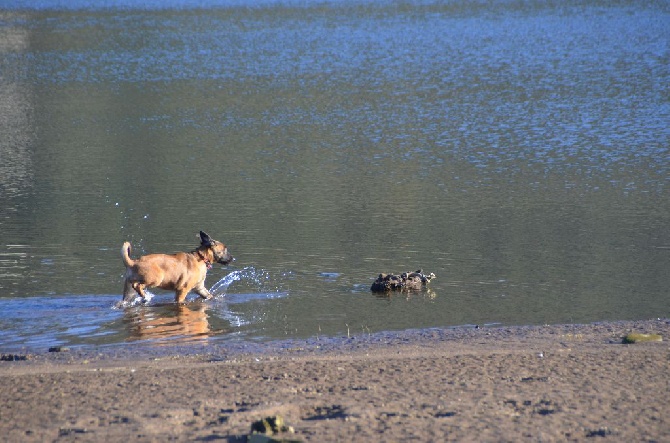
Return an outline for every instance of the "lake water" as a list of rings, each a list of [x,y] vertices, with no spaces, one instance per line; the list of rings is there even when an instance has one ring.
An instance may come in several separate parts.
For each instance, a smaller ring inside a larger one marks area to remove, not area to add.
[[[0,9],[0,319],[1,349],[138,342],[257,340],[330,336],[453,325],[574,323],[670,316],[670,4],[664,1],[357,1],[109,1],[9,0]],[[157,290],[148,305],[116,310],[122,291],[121,243],[131,240],[135,254],[192,250],[201,229],[227,244],[236,262],[210,270],[207,286],[218,284],[216,301],[175,307],[172,294]],[[377,273],[420,269],[438,275],[426,291],[375,297],[368,289]]]

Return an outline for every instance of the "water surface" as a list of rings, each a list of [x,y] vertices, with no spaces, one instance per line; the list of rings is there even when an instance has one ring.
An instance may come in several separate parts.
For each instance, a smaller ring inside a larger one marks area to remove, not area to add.
[[[263,339],[486,323],[531,324],[643,319],[670,316],[670,181],[670,9],[666,2],[433,2],[429,1],[235,2],[108,2],[96,7],[86,2],[16,2],[0,10],[0,252],[1,342],[5,347],[125,343],[133,341]],[[201,228],[228,245],[237,262],[211,270],[207,286],[235,276],[211,305],[170,306],[171,295],[159,291],[148,305],[114,310],[122,289],[121,243],[130,240],[136,254],[193,249]],[[420,269],[437,274],[428,291],[377,298],[368,291],[377,273]]]

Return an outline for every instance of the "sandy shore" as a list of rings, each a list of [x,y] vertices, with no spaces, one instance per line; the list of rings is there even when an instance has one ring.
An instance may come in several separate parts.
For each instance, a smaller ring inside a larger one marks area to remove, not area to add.
[[[0,361],[0,431],[4,441],[246,441],[252,421],[279,413],[295,431],[281,436],[297,441],[670,441],[670,319],[648,321],[529,327],[432,329],[329,339],[296,340],[263,344],[239,343],[162,347],[131,346],[11,355],[28,360]],[[665,341],[624,345],[620,339],[630,331],[661,334]]]

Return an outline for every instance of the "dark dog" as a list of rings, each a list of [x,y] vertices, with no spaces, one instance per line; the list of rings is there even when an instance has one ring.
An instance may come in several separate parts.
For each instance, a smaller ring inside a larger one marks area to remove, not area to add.
[[[426,274],[425,275],[421,269],[414,272],[406,272],[399,275],[391,274],[380,274],[371,286],[371,291],[376,292],[385,292],[395,290],[419,290],[426,287],[427,283],[432,279],[436,277],[434,273]]]
[[[126,267],[123,301],[132,301],[137,293],[146,300],[145,288],[152,287],[176,291],[175,302],[183,303],[187,294],[192,290],[205,300],[213,297],[204,284],[207,272],[213,262],[220,263],[226,265],[231,262],[233,258],[224,244],[211,238],[208,234],[200,231],[201,246],[191,252],[181,252],[174,254],[154,254],[146,255],[134,260],[129,257],[131,247],[129,242],[124,243],[121,252],[124,263]]]

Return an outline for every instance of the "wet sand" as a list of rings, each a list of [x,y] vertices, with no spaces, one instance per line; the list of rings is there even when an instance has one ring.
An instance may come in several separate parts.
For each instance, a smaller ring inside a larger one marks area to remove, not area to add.
[[[263,343],[224,342],[183,346],[132,346],[34,353],[12,353],[19,361],[0,361],[0,431],[4,441],[246,441],[252,422],[266,416],[279,414],[296,430],[281,437],[304,441],[670,441],[670,319],[648,321],[528,327],[434,329],[327,339],[320,338]],[[665,341],[624,345],[621,338],[628,332],[659,333]]]

